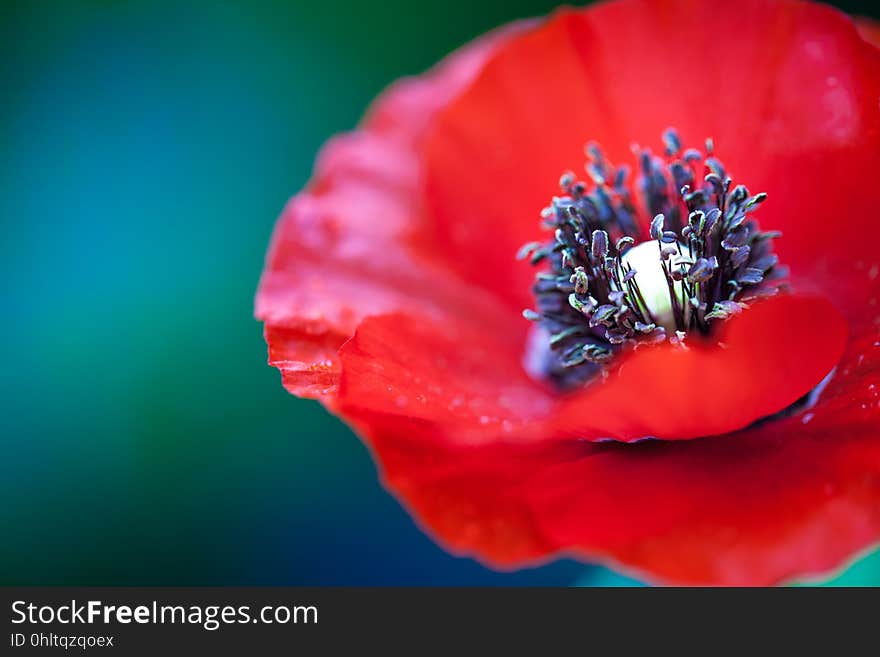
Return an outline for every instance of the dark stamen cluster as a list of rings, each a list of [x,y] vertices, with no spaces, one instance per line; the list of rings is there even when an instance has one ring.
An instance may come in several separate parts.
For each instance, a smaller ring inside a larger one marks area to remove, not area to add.
[[[563,386],[584,382],[624,344],[682,339],[690,331],[708,335],[714,320],[722,320],[740,311],[750,298],[777,292],[784,274],[772,252],[772,241],[779,233],[761,232],[751,213],[767,198],[764,193],[752,195],[744,185],[733,186],[720,161],[714,157],[712,143],[707,140],[705,154],[692,148],[684,151],[674,130],[664,133],[665,157],[637,149],[640,166],[639,188],[653,221],[640,220],[627,185],[628,169],[610,165],[596,145],[587,146],[589,186],[568,172],[559,181],[564,194],[542,212],[543,225],[555,232],[552,242],[526,244],[518,255],[536,264],[547,260],[550,270],[538,274],[534,287],[537,308],[523,313],[548,335],[540,368]],[[662,308],[652,301],[658,290],[643,289],[646,280],[628,260],[642,233],[642,226],[649,226],[648,236],[657,243],[656,280],[666,280]]]

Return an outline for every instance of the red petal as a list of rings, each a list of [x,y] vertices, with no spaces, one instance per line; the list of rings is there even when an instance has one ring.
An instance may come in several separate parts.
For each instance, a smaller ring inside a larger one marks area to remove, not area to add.
[[[492,49],[525,26],[519,23],[481,38],[454,55],[426,76],[397,83],[376,102],[361,130],[332,139],[322,150],[309,188],[292,199],[277,224],[256,300],[256,316],[265,322],[270,362],[282,371],[284,384],[292,393],[332,403],[339,379],[338,347],[349,338],[364,315],[417,307],[429,314],[462,313],[478,316],[478,311],[493,304],[455,281],[444,266],[438,266],[429,255],[415,253],[408,245],[412,234],[420,232],[420,161],[417,150],[431,117],[471,79]]]
[[[824,292],[834,291],[842,306],[852,310],[865,302],[863,278],[851,267],[855,235],[868,259],[876,263],[874,176],[880,165],[880,52],[863,41],[846,15],[819,4],[784,1],[691,2],[686,0],[626,0],[599,4],[586,10],[564,11],[538,29],[503,46],[470,87],[438,116],[427,144],[427,198],[434,220],[433,240],[444,245],[454,266],[473,282],[491,287],[518,308],[529,305],[529,267],[510,268],[509,258],[519,245],[537,238],[537,214],[555,192],[559,173],[583,166],[582,144],[596,138],[614,162],[631,163],[630,143],[655,145],[666,126],[678,127],[685,143],[698,144],[708,135],[714,138],[718,154],[738,181],[770,196],[758,215],[763,227],[785,232],[777,251],[796,274],[811,274]],[[846,287],[848,299],[841,292],[841,278],[857,283]],[[512,272],[504,276],[487,276],[498,271]]]
[[[434,425],[417,419],[407,419],[376,413],[358,412],[355,426],[375,455],[384,484],[414,516],[416,520],[448,550],[457,554],[473,556],[494,567],[517,567],[545,559],[559,548],[542,535],[522,495],[523,483],[543,468],[557,462],[562,456],[578,454],[583,446],[570,441],[548,445],[515,445],[493,440],[491,447],[454,445],[434,431]]]
[[[714,341],[700,342],[699,338],[687,340],[687,349],[669,343],[639,349],[627,356],[607,379],[595,383],[561,403],[551,422],[566,434],[594,439],[608,437],[627,442],[650,436],[672,440],[696,438],[735,431],[788,407],[815,387],[838,364],[846,343],[847,325],[829,302],[820,298],[782,295],[759,303],[720,325],[717,337],[723,348]]]
[[[425,432],[461,444],[477,444],[500,435],[518,436],[552,414],[555,398],[551,391],[531,380],[520,366],[522,335],[508,326],[516,326],[517,316],[501,312],[498,322],[477,327],[464,318],[449,318],[439,321],[402,314],[384,315],[365,319],[354,336],[340,351],[343,373],[339,393],[339,410],[348,417],[357,417],[364,412],[395,416],[403,423],[421,422],[426,425]]]
[[[835,423],[833,428],[805,425],[797,417],[736,435],[683,443],[646,443],[635,446],[612,446],[546,469],[528,481],[530,506],[539,528],[553,543],[588,559],[608,558],[642,572],[647,578],[673,583],[743,585],[776,583],[793,577],[826,573],[858,550],[864,549],[880,537],[880,451],[876,423]]]

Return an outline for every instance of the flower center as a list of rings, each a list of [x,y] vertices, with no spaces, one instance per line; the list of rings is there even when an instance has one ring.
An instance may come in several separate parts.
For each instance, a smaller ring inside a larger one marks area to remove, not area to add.
[[[587,169],[592,186],[567,173],[559,180],[564,196],[556,197],[542,213],[544,226],[554,231],[553,241],[527,244],[519,254],[534,263],[549,262],[549,270],[538,274],[533,288],[537,309],[524,311],[525,317],[538,323],[541,339],[531,341],[530,363],[539,363],[539,372],[565,387],[585,382],[626,345],[667,340],[682,341],[690,334],[710,336],[713,324],[741,311],[750,299],[778,292],[785,274],[772,251],[772,241],[779,233],[761,232],[752,214],[766,198],[765,194],[751,195],[744,185],[735,186],[714,154],[711,140],[707,140],[705,151],[683,150],[674,130],[664,133],[665,153],[661,158],[646,150],[637,150],[640,166],[639,187],[650,218],[640,217],[627,184],[628,169],[610,165],[596,145],[587,145]]]

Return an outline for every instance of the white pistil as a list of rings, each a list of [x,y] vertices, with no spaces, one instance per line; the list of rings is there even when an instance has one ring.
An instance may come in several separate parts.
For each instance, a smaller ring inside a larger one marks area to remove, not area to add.
[[[656,323],[664,328],[669,336],[674,335],[677,329],[667,279],[663,269],[657,240],[650,240],[639,244],[629,249],[621,258],[623,264],[636,270],[635,280],[647,306]],[[672,265],[680,260],[682,256],[686,259],[690,259],[690,252],[687,246],[679,245],[681,256],[677,254],[670,257],[667,263],[671,270]],[[677,299],[682,300],[682,285],[680,281],[672,283]]]

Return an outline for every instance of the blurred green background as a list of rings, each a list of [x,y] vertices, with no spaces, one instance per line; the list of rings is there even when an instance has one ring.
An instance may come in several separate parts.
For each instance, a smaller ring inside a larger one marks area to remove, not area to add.
[[[537,0],[286,2],[143,2],[107,1],[4,2],[0,14],[0,271],[2,282],[0,445],[0,584],[400,584],[609,585],[633,583],[608,571],[567,561],[503,575],[446,554],[432,543],[378,485],[373,464],[357,437],[314,402],[298,400],[281,389],[279,373],[268,367],[260,325],[252,319],[252,301],[272,226],[285,201],[307,181],[315,152],[329,135],[353,127],[370,100],[392,79],[424,70],[453,48],[504,21],[548,12],[555,3]],[[880,556],[857,563],[837,581],[848,584],[880,584]],[[870,14],[868,7],[845,3],[845,9]]]

